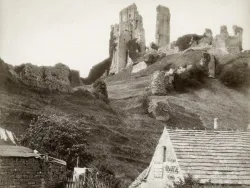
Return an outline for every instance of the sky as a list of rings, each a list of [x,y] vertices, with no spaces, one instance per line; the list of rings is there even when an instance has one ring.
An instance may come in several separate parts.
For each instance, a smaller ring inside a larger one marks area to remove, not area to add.
[[[7,63],[17,65],[24,63],[30,63],[38,65],[53,65],[60,62],[65,64],[72,69],[79,70],[82,77],[86,77],[91,67],[108,57],[110,30],[111,25],[119,22],[119,11],[135,2],[139,12],[142,16],[146,39],[146,44],[155,41],[156,17],[156,7],[160,4],[169,8],[171,13],[170,28],[170,40],[173,41],[185,34],[192,33],[203,34],[205,28],[210,28],[214,35],[219,34],[221,25],[227,25],[229,34],[233,34],[232,25],[239,25],[244,29],[243,38],[243,49],[250,49],[250,0],[87,0],[0,0],[0,57]]]

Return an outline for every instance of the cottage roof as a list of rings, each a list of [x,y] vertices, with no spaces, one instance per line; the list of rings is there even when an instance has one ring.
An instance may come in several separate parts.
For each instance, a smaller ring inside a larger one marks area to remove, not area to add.
[[[214,184],[243,184],[250,185],[250,132],[215,131],[193,130],[168,130],[169,135],[172,143],[181,169],[190,174],[195,178],[199,179],[201,183],[210,182]]]
[[[22,146],[5,145],[0,145],[0,157],[33,157],[40,158],[40,155],[37,154],[33,152],[34,151],[30,149]]]

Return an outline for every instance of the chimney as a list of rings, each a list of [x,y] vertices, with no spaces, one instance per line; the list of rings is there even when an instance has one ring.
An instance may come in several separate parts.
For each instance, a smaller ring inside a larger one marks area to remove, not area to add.
[[[214,118],[214,130],[217,130],[218,128],[218,118]]]
[[[247,128],[247,132],[248,130],[250,133],[250,124],[248,124]]]

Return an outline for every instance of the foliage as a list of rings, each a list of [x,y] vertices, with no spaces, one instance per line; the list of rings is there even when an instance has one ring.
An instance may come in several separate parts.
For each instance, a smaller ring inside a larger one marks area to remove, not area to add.
[[[86,179],[86,187],[91,188],[125,188],[125,187],[120,180],[117,179],[114,175],[107,173],[106,173],[102,171],[98,171],[96,172],[92,172]]]
[[[22,72],[25,66],[25,64],[22,64],[14,67],[14,71],[19,74]]]
[[[23,137],[21,141],[22,145],[38,150],[40,153],[47,154],[51,156],[65,160],[67,164],[68,169],[72,169],[76,163],[76,158],[79,157],[80,165],[84,166],[91,161],[92,157],[88,154],[86,150],[88,144],[86,138],[85,140],[86,135],[85,131],[80,121],[76,120],[72,120],[64,115],[57,115],[53,114],[49,115],[43,114],[36,119],[32,121],[29,128],[26,133]]]
[[[194,188],[198,187],[196,188],[200,187],[199,184],[199,180],[194,179],[192,175],[188,174],[188,175],[184,177],[184,180],[180,180],[180,182],[176,183],[174,183],[174,188]]]
[[[161,57],[159,54],[149,54],[145,55],[145,61],[144,59],[145,62],[148,66],[153,64],[157,62]]]
[[[97,80],[97,81],[93,83],[93,92],[95,96],[99,99],[101,99],[107,103],[109,103],[107,88],[106,84],[105,82],[101,80]]]
[[[174,76],[173,86],[176,91],[186,91],[184,90],[188,87],[198,87],[203,83],[205,82],[205,78],[207,77],[208,72],[206,68],[202,66],[198,65],[193,65],[190,69],[183,72],[179,74],[175,73]]]
[[[151,42],[150,45],[151,48],[157,51],[159,48],[160,47],[153,42]]]
[[[97,80],[107,71],[107,75],[111,64],[111,63],[112,60],[109,58],[106,59],[94,66],[92,68],[89,73],[88,77],[83,79],[82,80],[83,84],[89,85],[96,81]]]
[[[129,41],[128,42],[126,45],[126,46],[129,51],[129,57],[134,61],[137,57],[138,59],[139,54],[141,51],[140,44],[138,43],[136,38],[134,39],[133,39]]]
[[[178,46],[179,50],[182,51],[183,51],[189,48],[190,46],[191,48],[192,43],[195,42],[197,43],[203,36],[204,35],[199,36],[201,35],[193,34],[189,34],[182,36],[178,38],[176,42],[176,46]]]
[[[219,79],[222,83],[229,87],[237,87],[248,86],[250,83],[250,69],[247,62],[239,62],[236,64],[231,65],[233,66],[224,67],[224,68],[221,72]]]

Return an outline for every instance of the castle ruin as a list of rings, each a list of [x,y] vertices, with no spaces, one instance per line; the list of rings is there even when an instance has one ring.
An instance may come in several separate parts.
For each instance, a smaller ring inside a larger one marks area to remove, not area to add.
[[[110,74],[115,74],[119,72],[127,66],[128,60],[132,57],[129,57],[128,42],[135,40],[139,47],[137,51],[138,53],[142,53],[146,51],[145,38],[145,32],[143,26],[143,20],[142,16],[138,12],[136,4],[133,4],[120,11],[119,16],[119,24],[112,25],[111,28],[110,56],[112,59],[110,70]],[[169,8],[159,5],[157,8],[157,15],[156,38],[156,42],[160,47],[169,44],[170,38],[170,27],[169,25],[170,21],[170,17]]]
[[[214,48],[221,49],[221,48],[226,50],[229,53],[238,53],[242,51],[242,41],[243,29],[240,27],[235,25],[233,26],[234,34],[235,35],[229,35],[228,31],[227,30],[227,26],[223,25],[220,28],[220,34],[215,36],[215,37],[212,44]]]
[[[138,12],[136,4],[133,4],[120,11],[119,25],[117,24],[113,25],[111,29],[112,29],[114,38],[116,45],[113,50],[112,57],[112,62],[110,70],[110,73],[116,73],[120,72],[123,68],[125,68],[127,64],[128,54],[127,43],[135,38],[140,47],[140,51],[138,52],[144,52],[146,48],[145,45],[145,32],[143,26],[143,21],[142,17]]]
[[[170,12],[168,8],[164,6],[160,5],[155,9],[157,10],[156,25],[156,29],[155,38],[156,44],[160,47],[162,47],[168,45],[170,42]]]

